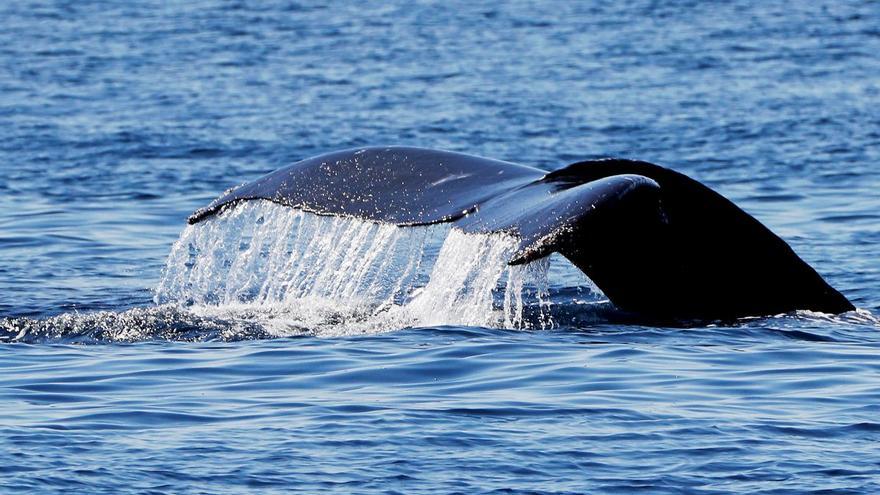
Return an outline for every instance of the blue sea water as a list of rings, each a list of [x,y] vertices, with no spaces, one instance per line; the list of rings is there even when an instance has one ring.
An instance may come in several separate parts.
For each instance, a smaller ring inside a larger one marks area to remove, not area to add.
[[[0,488],[3,493],[857,493],[880,492],[880,114],[880,5],[873,1],[583,2],[278,2],[105,0],[90,2],[3,2],[0,6],[0,384]],[[549,279],[555,326],[526,330],[450,324],[333,333],[346,322],[281,334],[233,306],[219,316],[153,303],[169,254],[189,215],[226,189],[302,158],[338,149],[377,144],[402,144],[460,151],[551,169],[582,159],[614,155],[642,159],[681,170],[723,193],[776,232],[861,310],[840,316],[800,313],[689,328],[660,328],[616,323],[599,311],[571,319],[571,279]]]

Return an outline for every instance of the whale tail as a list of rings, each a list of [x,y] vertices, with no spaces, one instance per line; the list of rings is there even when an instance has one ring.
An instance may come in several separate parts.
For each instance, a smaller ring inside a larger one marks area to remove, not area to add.
[[[836,313],[854,310],[853,305],[796,255],[782,239],[724,197],[683,174],[643,161],[612,159],[579,162],[550,173],[511,163],[449,152],[401,147],[388,147],[341,151],[301,161],[230,191],[190,217],[193,224],[242,201],[261,199],[323,215],[348,216],[403,226],[449,223],[468,233],[506,232],[521,240],[509,264],[524,264],[558,251],[582,271],[621,309],[654,318],[711,320],[782,313],[799,309]]]
[[[619,308],[651,316],[680,319],[726,319],[783,313],[799,309],[838,313],[854,310],[854,306],[796,254],[788,244],[751,216],[719,194],[687,176],[647,162],[612,159],[576,163],[546,176],[542,181],[573,186],[574,190],[626,177],[640,186],[632,187],[619,184],[617,198],[605,193],[594,196],[596,208],[578,217],[566,233],[548,246],[526,248],[538,253],[559,252],[590,277]],[[526,256],[513,263],[529,261]]]

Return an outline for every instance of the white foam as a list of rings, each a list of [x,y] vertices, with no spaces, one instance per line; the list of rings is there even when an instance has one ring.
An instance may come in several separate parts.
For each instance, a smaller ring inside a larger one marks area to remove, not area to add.
[[[506,264],[516,246],[515,238],[504,235],[472,235],[444,225],[425,227],[399,227],[352,218],[321,216],[261,201],[249,201],[208,220],[187,227],[172,249],[154,298],[158,304],[185,304],[195,314],[214,317],[250,317],[274,334],[308,333],[326,335],[374,332],[412,326],[461,325],[518,328],[551,326],[552,322],[543,316],[533,325],[523,317],[524,308],[534,299],[539,305],[547,305],[547,259],[525,266],[510,267]]]

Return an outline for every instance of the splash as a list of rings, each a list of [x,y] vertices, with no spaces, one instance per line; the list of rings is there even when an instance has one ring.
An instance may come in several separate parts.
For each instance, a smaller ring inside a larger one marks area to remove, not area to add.
[[[173,247],[155,295],[156,302],[209,305],[293,303],[309,299],[333,300],[356,306],[393,302],[401,297],[420,267],[429,235],[435,234],[432,228],[401,229],[392,225],[371,223],[351,218],[325,217],[283,207],[268,202],[257,201],[246,203],[206,222],[188,226]]]
[[[231,315],[217,315],[198,314],[176,305],[163,305],[151,307],[134,308],[121,312],[103,311],[84,313],[73,311],[42,319],[21,318],[0,318],[0,342],[94,344],[114,342],[135,342],[151,340],[186,341],[235,341],[273,337],[257,320]]]
[[[95,343],[158,340],[190,341],[263,339],[284,336],[338,336],[379,333],[403,328],[447,325],[513,329],[584,328],[614,321],[614,308],[586,276],[559,257],[546,257],[524,266],[506,265],[517,244],[514,237],[503,235],[472,235],[447,226],[401,228],[349,218],[321,216],[253,200],[196,225],[187,227],[173,246],[154,296],[157,305],[117,312],[66,313],[41,319],[0,317],[0,342],[30,342]],[[842,315],[827,315],[802,311],[758,320],[760,328],[779,324],[786,339],[793,336],[784,329],[789,319],[837,328],[843,325],[880,325],[872,313],[860,310]],[[830,338],[853,338],[847,332]],[[748,328],[751,318],[740,322]]]
[[[541,290],[535,293],[546,294],[546,274],[548,265],[540,262],[532,265],[509,267],[507,263],[516,248],[516,239],[498,234],[493,236],[465,234],[455,229],[451,229],[443,244],[426,286],[418,291],[413,299],[404,307],[421,326],[452,324],[475,326],[500,326],[508,328],[523,328],[529,326],[523,317],[525,286],[530,282],[540,283]],[[499,309],[495,302],[500,298],[502,302]]]
[[[538,319],[523,318],[525,308],[536,303],[539,308],[549,306],[546,260],[523,266],[511,267],[506,264],[517,244],[512,236],[466,234],[447,226],[412,227],[404,228],[350,218],[321,216],[260,201],[250,201],[205,222],[188,226],[172,249],[154,298],[158,304],[182,305],[198,316],[227,319],[247,316],[275,335],[302,334],[333,335],[368,333],[413,326],[461,325],[516,328],[549,327],[553,321],[541,311]]]

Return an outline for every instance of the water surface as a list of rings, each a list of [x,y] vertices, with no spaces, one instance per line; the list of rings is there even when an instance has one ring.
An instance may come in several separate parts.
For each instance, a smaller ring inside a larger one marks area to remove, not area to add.
[[[327,7],[311,2],[8,2],[0,6],[0,360],[5,379],[0,387],[0,488],[9,493],[240,493],[244,492],[425,493],[870,493],[880,490],[880,360],[878,350],[880,203],[880,9],[870,1],[812,2],[512,2],[501,6],[467,3],[361,2]],[[836,317],[804,313],[685,328],[657,328],[619,322],[597,296],[562,269],[547,266],[553,325],[547,324],[536,292],[519,325],[462,319],[483,313],[422,311],[436,320],[388,320],[365,329],[356,308],[345,306],[302,324],[307,304],[255,308],[208,300],[201,306],[155,305],[169,255],[190,214],[227,188],[302,158],[338,149],[381,144],[424,146],[488,156],[551,170],[582,159],[621,155],[671,166],[715,188],[767,224],[862,311]]]

